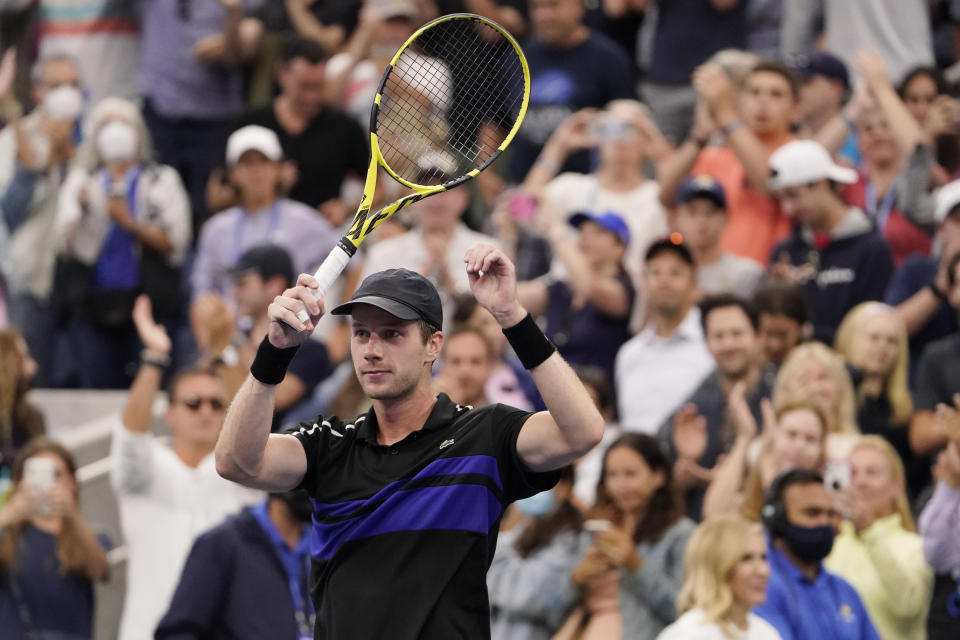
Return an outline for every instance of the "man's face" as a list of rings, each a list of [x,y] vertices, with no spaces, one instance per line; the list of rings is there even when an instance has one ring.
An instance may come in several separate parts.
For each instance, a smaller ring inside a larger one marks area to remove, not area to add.
[[[454,380],[465,401],[470,402],[484,398],[484,387],[493,370],[493,360],[486,342],[480,335],[472,332],[464,332],[455,335],[446,341],[443,349],[442,360],[442,373]]]
[[[534,33],[540,40],[549,45],[557,45],[564,44],[570,33],[580,24],[583,13],[583,7],[580,0],[532,0],[530,7],[531,20]]]
[[[358,379],[366,395],[372,400],[388,400],[406,397],[423,381],[429,379],[430,364],[438,357],[443,341],[442,334],[436,333],[424,344],[417,321],[401,320],[372,305],[358,304],[353,308],[352,318],[351,354]]]
[[[823,117],[828,114],[835,112],[841,105],[843,90],[842,86],[839,82],[820,75],[815,75],[804,81],[800,88],[799,100],[797,108],[799,118],[803,120],[809,120]]]
[[[48,92],[61,86],[72,86],[80,88],[79,73],[76,67],[72,62],[65,60],[51,60],[44,65],[40,82],[33,87],[32,94],[34,102],[41,103]]]
[[[710,250],[718,245],[721,234],[727,223],[726,212],[710,199],[705,197],[695,197],[691,200],[678,205],[674,217],[674,227],[683,237],[683,241],[694,251],[701,252]]]
[[[746,313],[739,306],[719,307],[711,311],[706,319],[706,341],[707,347],[717,364],[718,369],[729,378],[740,379],[746,376],[755,361],[757,341],[755,332]]]
[[[741,114],[744,122],[751,130],[760,135],[774,135],[787,133],[795,117],[796,105],[789,81],[778,73],[766,71],[759,71],[750,74],[745,81],[740,102]]]
[[[324,105],[325,71],[326,64],[322,62],[314,64],[303,58],[296,58],[278,69],[278,82],[284,95],[289,99],[291,105],[297,114],[305,118],[311,119],[317,115]]]
[[[778,367],[782,364],[788,353],[802,340],[802,326],[789,316],[760,313],[759,321],[758,339],[766,361]]]
[[[817,184],[786,187],[776,190],[773,194],[783,212],[801,224],[815,224],[823,218],[826,205],[826,199],[825,192],[829,192],[829,186],[825,180]]]
[[[469,198],[469,191],[465,189],[451,189],[421,200],[409,207],[415,213],[418,226],[423,231],[428,233],[437,232],[450,232],[459,220],[461,215],[467,206]]]
[[[268,199],[276,194],[280,176],[280,163],[271,160],[258,150],[248,150],[241,155],[237,162],[231,169],[230,174],[231,180],[245,195],[257,197],[261,199]]]
[[[646,262],[643,277],[650,306],[656,312],[662,315],[672,316],[680,313],[690,304],[695,286],[694,272],[693,267],[671,251],[665,251]]]
[[[784,492],[784,500],[788,522],[795,526],[809,528],[825,526],[837,526],[839,515],[834,507],[832,499],[823,484],[813,482],[811,483],[790,485]]]
[[[248,272],[239,277],[234,286],[234,296],[239,310],[243,316],[255,317],[265,313],[267,308],[274,298],[282,293],[285,288],[282,276],[273,277],[266,281],[258,272]]]
[[[174,440],[180,440],[196,447],[212,447],[216,444],[226,411],[226,390],[224,384],[218,377],[200,373],[183,376],[177,383],[173,393],[173,397],[166,413],[166,420],[172,431]]]

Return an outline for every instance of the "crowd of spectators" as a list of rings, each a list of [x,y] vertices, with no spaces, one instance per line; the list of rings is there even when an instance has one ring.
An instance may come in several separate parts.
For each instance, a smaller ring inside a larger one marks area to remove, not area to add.
[[[328,295],[327,309],[348,298],[365,275],[395,266],[416,270],[434,281],[443,302],[446,343],[436,367],[435,388],[463,406],[502,403],[533,411],[544,404],[492,317],[471,298],[462,256],[476,241],[502,248],[518,267],[518,296],[590,391],[608,424],[604,440],[549,491],[516,503],[505,515],[487,579],[493,640],[696,639],[954,639],[960,636],[960,4],[954,0],[258,0],[0,0],[0,636],[92,638],[94,582],[108,577],[107,549],[125,546],[127,580],[119,638],[311,638],[314,612],[309,597],[309,504],[297,493],[263,495],[220,478],[212,456],[226,409],[267,330],[266,307],[304,272],[312,273],[349,224],[368,165],[367,114],[381,74],[396,48],[420,25],[439,15],[466,10],[500,21],[520,40],[530,64],[531,92],[527,118],[504,158],[469,184],[415,203],[377,228]],[[79,511],[77,466],[70,451],[45,437],[44,408],[30,399],[30,388],[129,390],[111,440],[110,471],[123,540],[107,540]],[[350,367],[348,325],[325,316],[278,386],[274,429],[334,414],[351,421],[369,408]],[[169,444],[152,433],[154,404],[164,387]],[[377,183],[378,204],[399,197],[404,189],[384,175]]]

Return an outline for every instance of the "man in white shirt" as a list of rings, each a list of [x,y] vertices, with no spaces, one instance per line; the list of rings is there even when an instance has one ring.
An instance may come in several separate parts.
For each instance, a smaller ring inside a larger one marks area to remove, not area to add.
[[[499,248],[499,243],[493,238],[469,229],[460,219],[469,202],[469,191],[463,187],[439,193],[409,206],[415,217],[415,227],[402,235],[374,244],[364,262],[361,280],[373,273],[392,268],[406,268],[417,272],[431,280],[440,294],[445,318],[453,318],[453,296],[471,291],[463,263],[463,257],[469,248],[478,243],[487,243]],[[425,184],[440,184],[449,180],[435,168],[424,168],[423,175],[432,176]]]
[[[694,305],[696,286],[694,260],[685,245],[663,240],[651,245],[646,254],[643,279],[647,300],[649,318],[644,329],[620,348],[615,365],[615,380],[619,419],[622,429],[655,435],[659,425],[680,406],[714,368],[714,361],[706,347],[698,310]]]
[[[163,327],[154,321],[148,299],[141,295],[134,308],[134,318],[144,349],[141,366],[131,387],[122,422],[114,431],[111,452],[111,483],[117,495],[122,529],[127,548],[127,591],[119,636],[120,640],[145,640],[153,638],[155,626],[167,608],[193,540],[202,532],[218,524],[227,516],[262,500],[264,494],[224,480],[216,473],[213,452],[225,414],[227,399],[223,381],[210,369],[194,368],[178,373],[171,382],[165,419],[172,433],[172,446],[168,448],[148,432],[152,423],[152,409],[164,369],[169,361],[171,342]]]

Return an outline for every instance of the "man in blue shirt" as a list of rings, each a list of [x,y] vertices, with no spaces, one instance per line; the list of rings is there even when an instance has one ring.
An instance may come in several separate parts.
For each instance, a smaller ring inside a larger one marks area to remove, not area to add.
[[[793,469],[780,474],[770,486],[762,514],[763,523],[769,535],[769,561],[771,569],[766,602],[755,610],[756,614],[775,626],[783,640],[802,640],[810,638],[821,640],[880,640],[858,594],[848,582],[826,570],[821,561],[831,550],[839,517],[821,476],[816,472],[800,469]]]

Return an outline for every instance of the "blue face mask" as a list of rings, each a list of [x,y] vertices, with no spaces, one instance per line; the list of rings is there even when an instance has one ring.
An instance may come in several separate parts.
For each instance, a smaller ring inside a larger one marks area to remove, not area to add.
[[[516,507],[523,513],[532,517],[540,517],[546,515],[553,509],[555,501],[552,488],[551,490],[544,491],[527,498],[515,502]]]

